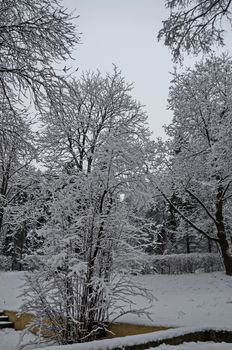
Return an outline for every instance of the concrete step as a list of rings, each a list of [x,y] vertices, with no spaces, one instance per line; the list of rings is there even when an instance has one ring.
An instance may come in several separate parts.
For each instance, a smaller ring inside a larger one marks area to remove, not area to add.
[[[0,311],[0,329],[7,328],[14,328],[14,323],[9,321],[9,317],[3,313],[5,312],[1,310]]]
[[[0,329],[7,328],[14,328],[14,326],[13,322],[7,321],[0,321]]]
[[[9,317],[5,315],[0,315],[0,322],[7,321],[9,321]]]

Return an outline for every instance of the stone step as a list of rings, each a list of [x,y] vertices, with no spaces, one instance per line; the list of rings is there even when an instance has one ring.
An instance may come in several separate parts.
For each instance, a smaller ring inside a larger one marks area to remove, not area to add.
[[[7,321],[9,321],[9,317],[5,315],[0,315],[0,322]]]
[[[7,328],[14,328],[14,326],[13,322],[7,321],[9,322],[5,321],[0,321],[0,329]]]
[[[0,310],[0,316],[3,315],[4,315],[4,311],[2,310]]]

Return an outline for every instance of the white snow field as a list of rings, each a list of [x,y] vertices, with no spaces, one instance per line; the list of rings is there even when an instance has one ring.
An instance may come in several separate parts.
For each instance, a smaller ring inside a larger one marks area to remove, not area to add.
[[[24,291],[22,291],[21,287],[24,283],[23,279],[24,273],[25,272],[4,272],[0,271],[0,282],[1,280],[0,287],[0,310],[8,309],[11,310],[19,310],[20,307],[22,303],[22,297],[20,297],[20,294]]]
[[[222,272],[215,272],[213,273],[206,273],[178,275],[147,275],[138,277],[138,281],[152,291],[155,297],[150,308],[151,321],[144,316],[125,315],[120,321],[140,324],[191,327],[209,327],[232,328],[232,278],[226,275]],[[18,297],[22,292],[19,287],[23,284],[23,272],[0,272],[0,309],[18,310],[22,302],[22,296]],[[1,331],[0,338],[3,339],[3,333],[7,339],[7,333],[13,340],[13,333],[19,337],[19,332],[9,331]],[[136,297],[135,301],[138,307],[147,305],[142,298]],[[166,347],[162,348],[160,346],[159,350],[185,350],[183,347]],[[3,347],[1,339],[0,342],[0,350],[15,350],[14,346],[7,347],[7,344]],[[186,344],[182,346],[190,346],[186,350],[191,350],[191,344]],[[220,350],[224,350],[223,344],[220,344]],[[206,346],[206,344],[198,344],[197,346]],[[210,344],[210,350],[215,348]],[[225,350],[229,345],[225,344]],[[232,344],[229,344],[231,350]],[[205,350],[208,348],[199,348]],[[194,350],[198,350],[196,346]]]
[[[0,331],[0,350],[16,350],[18,346],[20,340],[20,336],[21,336],[23,332],[12,330],[14,329],[3,329],[1,330]],[[29,335],[25,335],[23,342],[26,343],[33,341],[33,337],[35,337],[31,334]],[[35,349],[35,345],[29,345],[24,348],[24,350],[30,350]]]

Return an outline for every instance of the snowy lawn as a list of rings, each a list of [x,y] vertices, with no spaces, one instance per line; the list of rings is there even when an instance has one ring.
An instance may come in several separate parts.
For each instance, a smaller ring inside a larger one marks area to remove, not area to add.
[[[136,323],[160,325],[181,326],[232,326],[232,277],[227,276],[222,272],[214,273],[189,274],[181,275],[146,275],[139,278],[139,282],[151,289],[155,297],[150,309],[152,322],[143,317],[139,318],[128,315],[121,319],[122,321]],[[136,302],[140,306],[144,301],[137,298]]]
[[[120,321],[132,323],[143,324],[195,327],[205,326],[232,327],[232,278],[226,275],[222,272],[206,273],[180,275],[149,275],[138,277],[138,281],[148,288],[153,291],[155,298],[150,308],[151,316],[151,321],[144,316],[139,317],[130,315],[124,316]],[[0,272],[0,309],[18,310],[22,302],[22,297],[18,297],[22,292],[19,287],[23,284],[23,272]],[[159,350],[192,350],[192,348],[170,347],[167,346],[162,348],[160,346]],[[2,345],[3,334],[1,330],[1,335],[0,350],[14,350],[15,348],[13,344],[9,347]],[[136,297],[135,301],[138,307],[145,305],[144,299]],[[220,350],[225,350],[220,343]],[[199,347],[202,344],[198,344],[199,349],[208,349]],[[14,332],[11,329],[4,332]],[[210,349],[214,349],[210,343]],[[232,345],[228,344],[232,350]],[[193,350],[198,350],[195,346]],[[185,346],[192,346],[190,344]]]
[[[23,284],[24,283],[23,279],[24,273],[22,272],[4,272],[0,271],[0,310],[8,309],[11,310],[18,311],[22,303],[22,298],[18,296],[23,292],[20,288]]]
[[[0,350],[8,350],[12,349],[12,350],[16,349],[18,343],[20,338],[21,332],[17,332],[11,329],[4,329],[0,330]]]
[[[1,329],[0,332],[0,350],[16,350],[18,345],[20,341],[21,336],[23,332],[19,331],[16,331],[12,329]],[[33,341],[34,336],[31,333],[30,335],[26,335],[23,340],[23,344],[24,342],[25,344]],[[35,345],[29,345],[24,348],[24,350],[30,350],[35,349]]]
[[[232,278],[226,275],[222,272],[216,272],[212,273],[191,274],[179,275],[147,275],[138,277],[138,281],[151,290],[155,297],[150,309],[152,322],[144,316],[137,317],[129,314],[123,317],[120,321],[141,324],[166,325],[175,326],[232,326]],[[19,287],[23,284],[23,272],[0,272],[0,309],[18,310],[22,302],[22,297],[18,297],[22,292]],[[135,301],[138,307],[147,305],[142,298],[136,297]]]

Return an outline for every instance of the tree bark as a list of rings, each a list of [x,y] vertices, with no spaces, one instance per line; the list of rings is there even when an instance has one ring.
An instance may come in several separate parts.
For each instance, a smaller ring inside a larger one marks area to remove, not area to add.
[[[216,207],[216,212],[215,214],[216,218],[216,222],[218,241],[222,255],[223,262],[225,267],[225,271],[227,275],[232,276],[232,257],[230,253],[230,249],[228,241],[226,235],[224,222],[223,213],[223,198],[222,200],[223,194],[223,187],[219,185],[218,189]]]
[[[211,253],[212,253],[212,241],[211,240],[207,238],[208,244],[208,252]]]
[[[227,275],[232,276],[232,257],[230,254],[229,250],[229,246],[224,229],[224,225],[223,223],[219,223],[217,226],[217,231],[218,229],[217,235],[219,239],[219,244],[222,255],[223,262],[225,267],[225,271]]]
[[[186,246],[187,254],[190,254],[191,253],[190,246],[190,241],[189,236],[187,233],[186,240]]]

